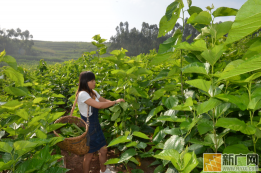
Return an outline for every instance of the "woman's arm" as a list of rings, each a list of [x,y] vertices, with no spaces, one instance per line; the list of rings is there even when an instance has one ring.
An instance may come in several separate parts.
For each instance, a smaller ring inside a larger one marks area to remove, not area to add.
[[[99,101],[102,102],[113,102],[111,101],[106,99],[100,96]]]
[[[107,101],[105,102],[98,102],[95,100],[91,98],[85,101],[85,103],[89,105],[98,109],[102,109],[107,108],[116,104],[117,103],[122,102],[126,102],[122,99],[119,99],[115,101],[110,101],[109,99],[107,103]],[[107,99],[104,99],[103,97],[102,101],[103,99],[105,100]]]

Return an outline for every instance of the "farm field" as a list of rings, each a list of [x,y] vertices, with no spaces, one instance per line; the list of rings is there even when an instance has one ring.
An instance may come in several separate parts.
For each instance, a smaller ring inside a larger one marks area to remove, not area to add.
[[[95,51],[96,49],[94,45],[93,45],[89,42],[60,42],[42,41],[34,40],[34,44],[32,48],[34,55],[22,55],[24,54],[12,55],[12,56],[16,58],[18,64],[24,66],[38,65],[39,61],[43,59],[49,64],[61,63],[62,62],[74,59],[78,59],[84,52],[88,52]],[[107,47],[110,44],[106,44]],[[108,55],[110,54],[106,54],[104,56]]]
[[[167,7],[160,22],[159,38],[171,30],[180,16],[185,24],[183,10],[188,10],[190,17],[186,22],[196,28],[200,33],[191,44],[182,40],[182,30],[176,30],[172,37],[161,44],[158,51],[151,50],[149,54],[143,54],[133,57],[126,56],[127,49],[114,50],[110,52],[106,51],[105,41],[99,34],[93,37],[92,51],[83,50],[84,46],[79,46],[65,51],[81,50],[85,51],[77,58],[54,64],[49,64],[44,60],[39,60],[36,69],[20,67],[17,63],[16,57],[6,55],[4,51],[0,53],[0,61],[7,65],[0,69],[0,171],[7,172],[68,172],[61,160],[61,151],[56,144],[64,140],[64,137],[56,137],[53,132],[66,124],[53,122],[59,118],[69,113],[75,99],[79,76],[82,71],[92,71],[96,76],[96,91],[103,97],[110,100],[122,98],[126,101],[106,109],[99,109],[100,121],[109,149],[113,156],[105,164],[123,168],[118,172],[147,173],[148,167],[144,168],[144,161],[149,160],[153,172],[176,173],[222,172],[229,173],[246,171],[252,173],[260,171],[261,139],[261,37],[260,32],[261,24],[260,1],[248,0],[239,10],[227,7],[221,7],[214,10],[214,6],[209,6],[204,9],[193,6],[191,0],[186,1],[189,9],[184,9],[183,0],[176,0]],[[61,48],[63,53],[65,45],[49,47],[49,44],[39,43],[45,48],[40,51],[58,54]],[[221,17],[236,16],[235,21],[229,21],[221,23],[214,23],[214,18]],[[77,106],[72,116],[80,117]]]

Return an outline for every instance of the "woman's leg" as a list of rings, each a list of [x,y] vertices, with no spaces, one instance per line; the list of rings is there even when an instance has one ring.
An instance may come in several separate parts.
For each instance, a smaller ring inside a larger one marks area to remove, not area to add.
[[[90,168],[90,164],[93,156],[93,153],[88,153],[84,155],[83,166],[83,173],[89,173]]]
[[[105,172],[106,168],[107,167],[103,164],[107,161],[107,146],[103,146],[99,151],[99,158],[100,164],[100,168],[102,172]]]

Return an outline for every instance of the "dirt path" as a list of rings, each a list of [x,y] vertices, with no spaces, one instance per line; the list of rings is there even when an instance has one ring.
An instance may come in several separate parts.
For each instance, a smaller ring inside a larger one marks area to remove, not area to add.
[[[71,170],[67,173],[82,173],[83,171],[82,167],[83,161],[83,156],[79,156],[72,153],[68,153],[67,151],[63,151],[62,149],[61,154],[65,157],[66,167],[68,169],[70,169]],[[143,173],[153,173],[155,169],[155,166],[151,167],[148,166],[156,159],[150,158],[148,159],[142,159],[141,162],[141,166],[137,166],[136,170],[137,169],[141,169],[145,172]],[[90,173],[100,173],[100,169],[98,153],[96,152],[91,162],[91,168]],[[114,170],[116,172],[122,171],[124,173],[128,173],[127,169],[123,169],[123,165],[121,165],[121,167],[114,168],[116,167],[112,165],[111,166]],[[114,152],[113,150],[109,150],[107,154],[107,159],[114,158],[118,158],[118,156],[114,154]],[[129,173],[132,170],[130,169],[132,168],[128,167]]]

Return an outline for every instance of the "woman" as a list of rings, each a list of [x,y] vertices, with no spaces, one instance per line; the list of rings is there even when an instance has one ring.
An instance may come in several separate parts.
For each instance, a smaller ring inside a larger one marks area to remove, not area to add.
[[[126,102],[122,99],[119,99],[115,101],[111,101],[106,99],[102,97],[94,90],[96,82],[95,81],[95,76],[93,72],[87,71],[88,72],[83,72],[80,74],[79,81],[79,86],[77,94],[78,94],[78,100],[77,100],[80,113],[81,113],[81,117],[86,123],[87,121],[87,111],[88,107],[86,106],[89,106],[89,113],[88,111],[89,119],[89,123],[90,145],[90,149],[88,153],[84,155],[83,168],[84,173],[89,173],[90,167],[90,163],[92,159],[93,155],[94,152],[99,151],[99,155],[100,167],[102,173],[110,173],[110,172],[106,167],[104,164],[106,162],[107,158],[107,148],[105,138],[102,131],[98,118],[98,109],[102,109],[107,108],[116,104],[117,103],[122,102]]]

